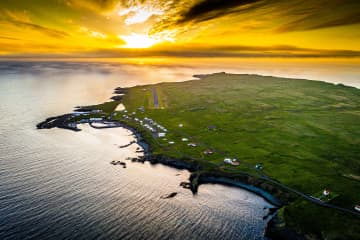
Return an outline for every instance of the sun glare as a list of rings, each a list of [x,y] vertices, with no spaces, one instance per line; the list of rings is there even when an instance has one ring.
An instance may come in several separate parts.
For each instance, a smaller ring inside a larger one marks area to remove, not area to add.
[[[125,36],[118,36],[122,39],[127,43],[123,46],[121,47],[128,48],[148,48],[160,42],[160,40],[158,39],[153,38],[145,34],[140,34],[132,33],[131,35]]]

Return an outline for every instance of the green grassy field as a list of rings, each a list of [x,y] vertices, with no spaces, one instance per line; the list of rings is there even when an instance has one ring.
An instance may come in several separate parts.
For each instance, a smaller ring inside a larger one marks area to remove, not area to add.
[[[168,130],[166,140],[159,138],[153,141],[154,153],[164,154],[174,158],[195,159],[206,169],[228,172],[245,172],[256,175],[254,168],[257,163],[263,163],[263,173],[308,195],[319,192],[326,188],[339,194],[331,203],[350,209],[355,205],[360,203],[360,163],[360,89],[316,81],[289,79],[248,75],[237,75],[220,73],[207,76],[201,80],[196,80],[179,83],[164,83],[130,88],[128,94],[124,95],[123,103],[129,112],[136,112],[136,118],[150,117]],[[300,198],[284,208],[283,215],[287,225],[303,232],[332,239],[360,239],[360,233],[356,230],[360,223],[359,218],[315,205]],[[239,166],[224,165],[224,157],[237,158],[240,162]],[[154,107],[153,88],[155,86],[159,101],[159,107]],[[197,143],[198,147],[189,147],[187,142],[180,141],[184,137],[189,138],[189,141]],[[202,152],[208,148],[215,149],[215,154],[206,155]],[[127,120],[129,125],[138,125],[131,120]],[[143,113],[137,110],[142,106],[146,109]],[[123,121],[122,114],[118,114],[116,118]],[[174,140],[173,146],[167,143]],[[209,130],[208,126],[216,126]]]

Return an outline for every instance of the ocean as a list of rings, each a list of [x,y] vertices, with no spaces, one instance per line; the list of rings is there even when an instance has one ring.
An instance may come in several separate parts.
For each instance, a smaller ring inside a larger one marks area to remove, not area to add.
[[[125,129],[93,129],[86,125],[81,125],[82,131],[76,132],[61,129],[37,130],[36,124],[48,117],[71,112],[75,106],[102,103],[110,98],[114,87],[124,87],[166,81],[181,81],[191,79],[192,74],[205,73],[221,70],[232,72],[301,77],[308,77],[290,74],[299,72],[299,64],[284,66],[279,63],[278,68],[274,64],[256,68],[255,63],[243,64],[193,64],[166,64],[162,62],[153,64],[145,62],[75,61],[1,61],[0,69],[0,239],[202,239],[264,239],[264,230],[268,221],[263,219],[272,205],[253,193],[237,188],[213,184],[201,185],[197,195],[193,195],[190,191],[179,186],[180,182],[188,180],[189,172],[160,165],[156,165],[127,162],[127,168],[110,165],[111,160],[123,160],[136,156],[136,145],[120,148],[134,139],[132,133]],[[337,68],[327,66],[319,69],[316,76],[322,76],[324,81],[346,84],[359,87],[359,67],[337,64]],[[179,193],[173,198],[164,200],[160,197],[174,192]]]

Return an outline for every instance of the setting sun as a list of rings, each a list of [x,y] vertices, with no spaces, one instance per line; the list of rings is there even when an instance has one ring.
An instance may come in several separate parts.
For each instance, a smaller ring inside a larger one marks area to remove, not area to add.
[[[140,34],[132,33],[131,35],[125,36],[118,36],[122,39],[127,43],[123,46],[121,47],[126,48],[148,48],[161,41],[158,39],[156,39],[145,34]]]

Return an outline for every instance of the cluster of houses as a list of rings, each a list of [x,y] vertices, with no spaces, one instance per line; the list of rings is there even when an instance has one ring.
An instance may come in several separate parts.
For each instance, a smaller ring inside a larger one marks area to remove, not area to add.
[[[135,118],[136,112],[132,112],[131,115],[133,115],[132,117],[126,114],[123,115],[123,118],[128,120],[131,119],[138,123],[146,129],[150,131],[153,135],[154,137],[158,137],[161,138],[165,137],[168,130],[163,126],[152,119],[147,117],[146,117],[143,119],[142,120],[136,117]],[[126,109],[122,112],[127,113]]]
[[[166,135],[168,131],[165,127],[158,123],[154,120],[150,118],[146,117],[144,119],[140,119],[136,117],[135,118],[136,112],[132,112],[131,114],[124,114],[123,118],[127,120],[132,120],[138,123],[153,134],[154,137],[160,138],[164,138],[165,141],[166,139]],[[197,143],[191,142],[187,144],[190,147],[197,147]],[[183,142],[187,142],[190,140],[189,139],[184,137],[180,140]],[[145,111],[143,107],[139,107],[138,110],[142,112],[144,112]],[[168,144],[172,145],[176,143],[174,141],[170,141],[169,140]],[[184,126],[181,122],[178,126],[181,128]],[[127,110],[124,110],[123,113],[128,113],[127,112]]]
[[[153,120],[153,119],[146,117],[142,120],[136,117],[135,118],[136,112],[132,112],[131,114],[127,114],[127,110],[123,110],[125,111],[121,111],[124,113],[123,118],[128,120],[132,120],[138,123],[153,134],[153,136],[158,138],[162,138],[167,141],[166,136],[166,135],[168,131],[165,127]],[[229,164],[233,166],[238,166],[240,163],[237,159],[225,158],[224,161],[225,164]],[[204,155],[210,155],[214,153],[215,152],[211,149],[207,149],[203,151]],[[198,145],[194,142],[189,142],[186,146],[193,147],[197,147]],[[217,128],[216,126],[212,125],[207,127],[210,130],[216,130]],[[255,167],[256,169],[261,170],[262,168],[262,164],[257,164]],[[183,142],[188,142],[189,140],[190,139],[184,137],[180,139]],[[139,107],[138,110],[143,113],[145,111],[144,107]],[[169,146],[170,145],[174,145],[176,141],[168,141]],[[178,126],[179,128],[183,128],[185,124],[179,123]]]
[[[155,121],[149,118],[146,117],[142,120],[138,120],[135,118],[134,120],[139,122],[142,126],[151,131],[154,135],[156,137],[162,138],[165,137],[168,130],[163,126]]]

